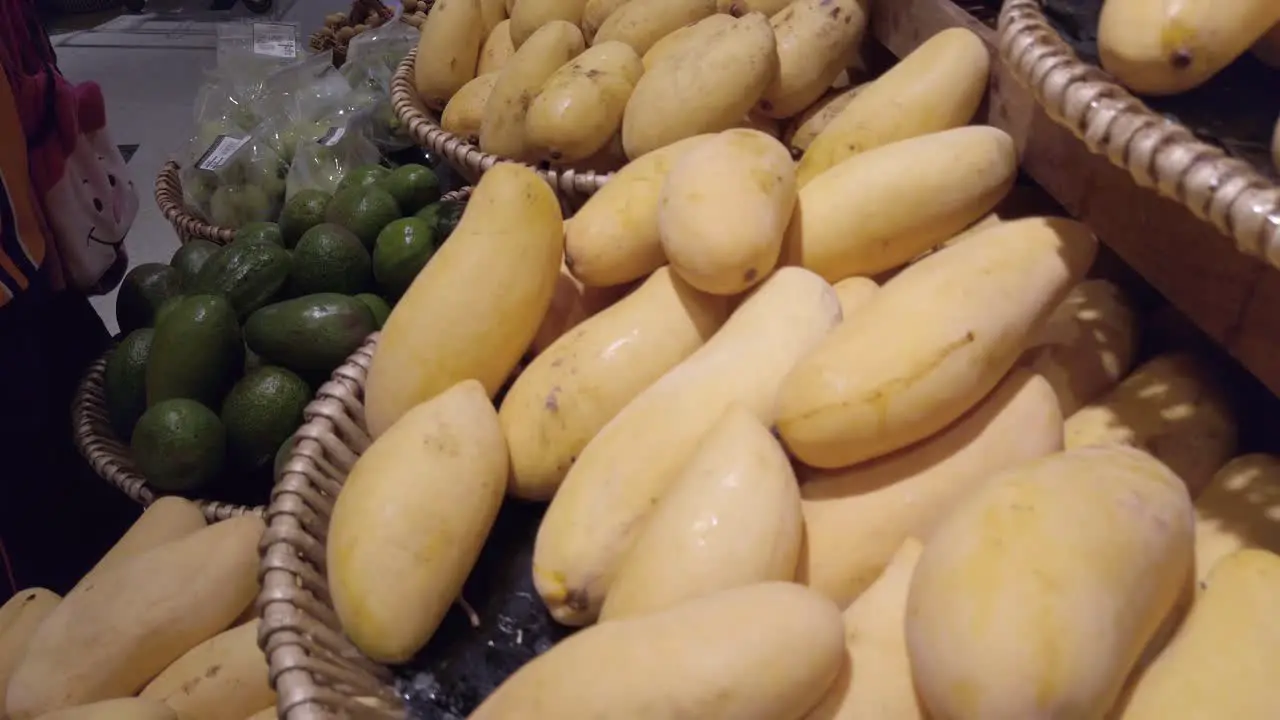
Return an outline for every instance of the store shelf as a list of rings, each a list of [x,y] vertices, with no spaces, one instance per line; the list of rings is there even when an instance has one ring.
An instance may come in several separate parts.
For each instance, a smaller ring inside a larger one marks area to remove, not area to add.
[[[993,55],[993,73],[988,101],[980,111],[980,120],[1008,131],[1018,144],[1024,171],[1074,216],[1088,223],[1108,246],[1184,314],[1275,393],[1280,395],[1280,272],[1237,252],[1231,242],[1183,207],[1134,184],[1127,172],[1112,165],[1106,158],[1091,154],[1078,138],[1048,118],[1028,91],[998,61],[995,31],[949,0],[873,0],[873,34],[889,51],[901,58],[940,30],[958,26],[970,28],[986,41]]]

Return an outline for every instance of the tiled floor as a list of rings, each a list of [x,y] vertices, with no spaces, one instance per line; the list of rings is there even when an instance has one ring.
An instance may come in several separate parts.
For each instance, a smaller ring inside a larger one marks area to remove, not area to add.
[[[152,0],[143,14],[124,14],[120,11],[96,15],[67,15],[51,18],[49,30],[63,74],[73,81],[96,81],[101,85],[107,102],[108,120],[116,144],[135,147],[129,162],[140,197],[140,210],[126,241],[131,263],[166,262],[178,244],[176,236],[157,208],[151,193],[155,178],[165,161],[179,153],[193,131],[193,103],[205,70],[213,67],[215,59],[215,24],[230,17],[253,17],[238,3],[231,11],[215,12],[199,0]],[[299,23],[299,35],[304,39],[320,26],[326,14],[350,7],[344,0],[278,0],[269,18]],[[115,332],[114,293],[93,300],[111,331]]]

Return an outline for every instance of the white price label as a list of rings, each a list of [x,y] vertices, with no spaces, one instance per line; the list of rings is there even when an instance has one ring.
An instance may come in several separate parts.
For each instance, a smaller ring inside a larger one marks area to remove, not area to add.
[[[214,171],[225,165],[236,152],[249,141],[247,137],[237,137],[225,135],[219,135],[205,152],[201,156],[195,165],[200,169]]]
[[[316,140],[321,145],[328,147],[332,147],[339,143],[345,134],[345,127],[331,127]]]
[[[277,23],[255,22],[252,26],[253,53],[259,55],[292,60],[297,57],[297,39],[296,26],[286,23]]]

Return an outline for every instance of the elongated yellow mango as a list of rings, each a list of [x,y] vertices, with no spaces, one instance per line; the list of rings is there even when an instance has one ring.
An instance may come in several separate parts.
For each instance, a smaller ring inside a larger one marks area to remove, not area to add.
[[[995,477],[957,506],[929,539],[910,585],[905,628],[915,685],[930,717],[960,720],[1024,720],[1028,718],[1102,718],[1112,708],[1130,671],[1191,580],[1194,528],[1190,498],[1180,480],[1163,464],[1139,450],[1117,446],[1067,451],[1027,463]]]
[[[497,515],[506,487],[509,460],[499,421],[482,385],[467,379],[409,411],[365,451],[351,471],[335,503],[328,535],[327,552],[330,592],[344,632],[363,653],[380,663],[404,662],[426,644],[461,591]]]
[[[1204,584],[1204,589],[1174,639],[1137,682],[1119,718],[1123,720],[1178,720],[1196,718],[1219,718],[1235,720],[1268,720],[1280,716],[1280,687],[1275,683],[1274,669],[1280,665],[1280,621],[1275,616],[1275,598],[1280,595],[1280,556],[1267,550],[1247,549],[1229,554],[1216,563]]]
[[[766,17],[752,13],[708,37],[698,53],[682,54],[652,66],[641,78],[627,103],[622,126],[622,141],[627,157],[634,158],[688,137],[729,129],[740,123],[758,100],[777,68],[776,39]],[[644,9],[648,3],[628,4],[611,18],[610,22],[634,8]],[[598,43],[607,29],[607,24],[596,39]]]
[[[641,59],[629,45],[613,41],[596,44],[562,66],[549,77],[529,106],[525,123],[526,139],[534,156],[556,163],[571,163],[586,160],[605,148],[618,133],[627,101],[644,70]]]
[[[879,286],[876,282],[868,278],[858,277],[850,277],[835,283],[833,287],[837,294],[844,320],[851,317],[854,312],[865,305],[875,293]]]
[[[449,101],[442,112],[440,124],[443,130],[473,142],[478,139],[482,128],[484,111],[498,79],[498,72],[480,75],[462,86]]]
[[[958,128],[895,142],[851,157],[828,170],[800,189],[798,207],[787,230],[783,263],[805,266],[832,282],[856,275],[874,275],[901,266],[954,235],[991,210],[1009,190],[1017,174],[1018,160],[1013,140],[1002,130],[986,126]]]
[[[971,31],[963,28],[951,28],[933,36],[882,76],[871,83],[813,140],[798,166],[798,182],[802,187],[821,173],[854,155],[892,142],[965,125],[971,120],[981,101],[988,83],[990,64],[989,51],[981,39]]]
[[[819,99],[848,65],[849,57],[857,52],[867,25],[867,13],[859,0],[795,0],[769,19],[777,40],[778,70],[757,105],[757,110],[768,117],[782,119],[796,115]]]
[[[429,109],[442,110],[454,93],[475,77],[481,45],[486,36],[479,0],[440,0],[433,7],[421,29],[415,62],[415,88],[420,98]]]
[[[1069,416],[1115,387],[1132,370],[1138,341],[1138,328],[1135,312],[1120,289],[1106,280],[1092,279],[1079,283],[1047,320],[1036,347],[1028,351],[1027,366],[1043,376],[1053,385],[1064,415]]]
[[[499,22],[489,34],[481,48],[476,73],[477,77],[488,74],[499,72],[514,53],[515,49],[510,32],[510,19]]]
[[[1099,56],[1103,67],[1133,92],[1151,95],[1173,95],[1198,87],[1246,52],[1271,28],[1280,22],[1280,4],[1270,0],[1240,0],[1227,4],[1204,0],[1107,0],[1100,15],[1097,36]]]
[[[1195,500],[1196,516],[1196,554],[1197,578],[1203,581],[1221,559],[1239,550],[1250,548],[1258,548],[1280,553],[1280,524],[1276,518],[1276,499],[1280,497],[1280,457],[1264,453],[1252,453],[1234,458],[1217,472],[1208,486]]]
[[[834,600],[841,608],[849,605],[881,574],[896,548],[910,535],[926,539],[951,508],[996,473],[1062,449],[1062,420],[1053,391],[1044,378],[1017,368],[973,410],[936,435],[888,456],[842,469],[822,471],[805,469],[800,472],[808,549],[799,569],[799,580]]]
[[[480,147],[485,152],[512,159],[534,159],[533,151],[525,128],[531,103],[543,86],[555,72],[583,51],[585,43],[578,26],[563,20],[554,20],[536,29],[524,44],[517,42],[515,52],[500,72],[484,108],[480,136]]]
[[[722,295],[736,295],[759,283],[774,269],[796,200],[794,164],[786,147],[778,140],[757,130],[733,129],[721,133],[687,152],[676,164],[664,182],[659,208],[659,230],[662,248],[674,271],[701,291]]]
[[[769,581],[791,581],[795,575],[804,533],[796,478],[787,456],[766,427],[747,410],[734,404],[709,431],[651,515],[622,564],[604,602],[600,619],[604,621],[657,612],[718,591]]]
[[[177,711],[182,720],[241,720],[264,708],[276,706],[276,695],[270,684],[268,663],[258,644],[259,623],[256,619],[218,634],[191,649],[148,683],[139,694],[140,698],[162,702]]]
[[[698,292],[665,267],[658,270],[628,297],[589,319],[551,345],[523,371],[506,394],[499,415],[511,455],[512,470],[509,491],[514,497],[549,501],[582,449],[629,401],[697,349],[721,326],[728,314],[728,299]]]
[[[1176,353],[1158,356],[1141,365],[1107,394],[1068,417],[1065,426],[1065,445],[1068,449],[1096,445],[1123,444],[1145,449],[1170,467],[1187,485],[1193,497],[1198,496],[1215,474],[1236,452],[1238,439],[1237,423],[1228,399],[1209,366],[1189,353]]]
[[[61,600],[60,596],[44,588],[29,588],[15,593],[0,609],[0,714],[2,716],[9,678],[25,654],[27,646],[40,624],[56,607]]]
[[[689,601],[663,612],[600,624],[569,637],[513,674],[470,716],[470,720],[505,720],[512,718],[661,718],[668,720],[706,720],[713,717],[740,720],[770,720],[799,717],[818,700],[837,673],[843,656],[840,612],[829,601],[800,586],[775,582],[737,588]]]
[[[840,467],[882,456],[933,435],[968,411],[997,384],[1018,358],[1029,338],[1087,270],[1096,252],[1096,239],[1084,224],[1060,218],[1035,218],[1000,225],[911,265],[879,289],[868,304],[826,338],[822,344],[797,365],[780,389],[777,427],[788,449],[805,464],[826,468]]]
[[[565,233],[565,262],[572,274],[587,286],[605,287],[623,284],[643,277],[666,264],[659,231],[659,206],[663,184],[675,161],[712,135],[699,135],[672,144],[644,155],[627,164],[586,201],[567,226]]]
[[[643,55],[642,61],[646,71],[669,59],[679,57],[690,51],[699,52],[708,39],[721,30],[732,25],[735,20],[732,16],[718,13],[675,30],[658,41]]]
[[[818,276],[799,268],[781,268],[743,301],[720,330],[705,345],[633,399],[584,448],[553,499],[539,528],[534,550],[533,575],[536,588],[557,622],[582,626],[595,619],[619,564],[648,516],[707,431],[731,404],[740,403],[766,425],[773,423],[779,384],[790,369],[840,321],[840,309],[834,290]]]
[[[835,682],[821,702],[803,720],[924,720],[914,688],[904,629],[907,600],[911,580],[923,549],[922,541],[910,536],[901,544],[878,579],[843,614],[846,644],[846,672]]]
[[[370,368],[365,393],[366,425],[376,438],[410,408],[470,377],[481,381],[492,398],[529,345],[550,305],[563,253],[564,227],[559,203],[549,186],[532,169],[511,163],[498,164],[481,178],[450,240],[436,252],[411,285],[386,322]]]

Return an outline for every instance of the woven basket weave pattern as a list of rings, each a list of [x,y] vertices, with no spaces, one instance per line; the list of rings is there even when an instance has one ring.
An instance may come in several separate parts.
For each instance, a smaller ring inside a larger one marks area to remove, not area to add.
[[[230,243],[235,235],[233,229],[214,226],[190,212],[185,205],[180,175],[180,167],[175,161],[167,161],[156,178],[155,197],[158,206],[166,220],[172,225],[182,243],[195,239],[203,239],[222,245]]]
[[[399,65],[393,77],[390,92],[394,111],[415,142],[420,146],[443,157],[472,183],[496,163],[513,161],[483,152],[465,139],[444,131],[430,112],[424,107],[415,90],[413,81],[416,50],[413,50]],[[579,203],[595,192],[611,177],[612,173],[597,173],[593,171],[557,170],[530,165],[560,196],[571,204]]]
[[[1244,161],[1227,155],[1223,150],[1197,140],[1188,129],[1155,113],[1100,69],[1081,61],[1046,20],[1039,0],[1006,0],[999,21],[1000,54],[1017,78],[1029,87],[1050,117],[1082,139],[1091,152],[1107,157],[1113,164],[1128,171],[1136,182],[1180,203],[1230,237],[1240,251],[1280,269],[1280,188]]]

